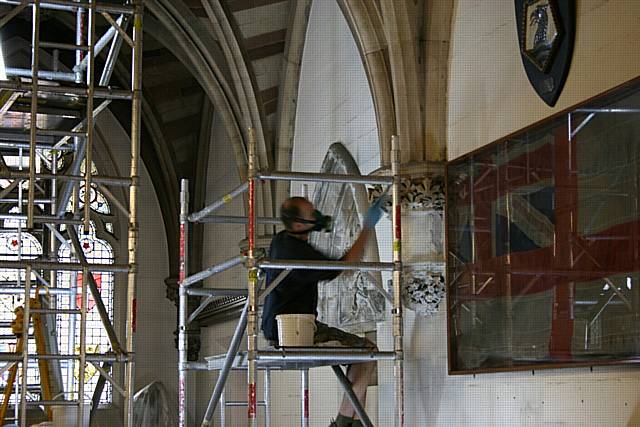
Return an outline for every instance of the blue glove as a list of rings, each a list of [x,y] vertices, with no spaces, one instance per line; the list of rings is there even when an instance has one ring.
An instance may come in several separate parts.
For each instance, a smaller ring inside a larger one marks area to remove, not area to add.
[[[386,201],[387,197],[386,193],[383,193],[369,208],[367,212],[363,221],[363,229],[373,229],[382,217],[383,213],[382,207]]]

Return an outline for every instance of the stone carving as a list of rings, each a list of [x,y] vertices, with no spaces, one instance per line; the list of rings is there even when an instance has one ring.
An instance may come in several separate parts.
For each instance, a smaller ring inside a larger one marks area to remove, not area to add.
[[[171,276],[164,279],[165,284],[165,288],[166,298],[173,302],[177,308],[178,304],[178,288],[179,290],[178,282],[178,278],[175,276]]]
[[[333,281],[321,283],[319,287],[318,316],[320,320],[330,325],[354,332],[361,332],[375,329],[375,323],[384,319],[385,313],[384,297],[376,288],[374,282],[381,283],[380,274],[371,275],[358,272],[349,273],[345,272]],[[362,185],[331,183],[316,185],[312,200],[315,206],[324,213],[330,215],[334,218],[332,233],[313,233],[311,239],[312,244],[330,257],[339,258],[350,248],[361,230],[361,217],[368,207],[366,188]],[[322,173],[351,174],[361,174],[354,159],[342,144],[334,143],[327,152],[321,169]],[[373,238],[374,243],[370,247],[371,252],[367,258],[372,261],[377,260],[377,244]]]
[[[403,272],[403,284],[402,297],[404,306],[413,310],[420,315],[429,316],[434,314],[438,311],[440,303],[443,301],[445,293],[445,278],[443,272],[426,268],[408,269]]]
[[[373,283],[375,279],[365,272],[345,272],[337,278],[323,284],[321,295],[318,306],[319,320],[330,325],[336,325],[353,331],[362,332],[374,327],[374,322],[383,320],[385,311],[385,300],[383,296],[375,287]]]
[[[187,357],[189,361],[198,361],[199,353],[201,346],[201,329],[197,321],[193,321],[187,327]],[[170,276],[164,279],[166,290],[166,297],[174,303],[177,308],[179,304],[178,292],[179,288],[178,283],[178,277],[174,276]],[[188,314],[192,312],[198,307],[201,297],[189,297],[187,301],[187,306]],[[178,332],[177,328],[174,332],[174,339],[176,350],[178,347]]]
[[[432,177],[423,177],[410,179],[408,178],[402,178],[400,188],[402,208],[412,210],[428,210],[443,213],[445,201],[444,186],[444,176],[437,175]],[[369,191],[369,199],[373,202],[385,191],[381,185],[376,185]],[[388,214],[391,207],[391,202],[388,202],[383,208]]]

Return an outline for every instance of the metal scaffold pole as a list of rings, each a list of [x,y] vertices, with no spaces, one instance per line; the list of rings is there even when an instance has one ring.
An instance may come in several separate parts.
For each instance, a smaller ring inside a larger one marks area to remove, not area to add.
[[[187,311],[187,300],[188,296],[184,282],[187,274],[188,240],[188,231],[189,223],[187,219],[189,201],[188,180],[184,179],[181,182],[180,205],[180,221],[179,252],[180,261],[179,270],[179,287],[178,350],[179,364],[178,368],[179,376],[179,414],[178,427],[187,427],[186,414],[186,398],[187,376],[187,340],[186,333],[188,312]]]
[[[372,425],[350,382],[337,365],[385,360],[394,361],[396,408],[396,426],[403,427],[404,423],[402,310],[401,299],[402,260],[401,253],[400,155],[398,139],[394,136],[392,142],[392,176],[374,176],[323,174],[300,172],[261,172],[257,165],[255,131],[249,128],[248,153],[248,181],[238,186],[229,193],[198,212],[188,214],[188,182],[183,180],[181,186],[180,211],[180,261],[179,294],[180,302],[178,344],[179,356],[178,366],[180,387],[179,400],[179,427],[186,427],[186,383],[188,370],[214,370],[220,372],[201,425],[207,427],[212,423],[214,413],[219,403],[221,419],[225,419],[225,406],[247,406],[247,426],[257,427],[257,406],[265,406],[265,425],[270,426],[269,373],[272,369],[302,371],[301,398],[301,424],[309,424],[308,383],[308,369],[320,366],[331,366],[364,425]],[[256,218],[256,184],[271,180],[328,182],[335,183],[381,184],[392,185],[393,262],[304,261],[292,259],[266,259],[263,252],[256,250],[256,224],[277,225],[277,218]],[[257,346],[258,320],[258,307],[267,295],[294,269],[357,271],[391,271],[393,275],[393,313],[394,351],[381,351],[365,348],[277,347],[273,349],[259,350]],[[216,296],[227,295],[241,296],[245,294],[247,299],[226,354],[207,358],[207,363],[188,362],[186,356],[187,342],[186,327]],[[248,240],[247,252],[187,276],[189,223],[247,223]],[[192,285],[244,262],[248,272],[247,289],[200,288],[194,289]],[[224,390],[227,376],[233,369],[247,369],[247,402],[226,401]],[[216,210],[248,189],[247,217],[225,216],[209,216]],[[258,285],[259,269],[267,270],[271,269],[284,270],[261,292]],[[189,295],[208,297],[188,318],[186,302]],[[265,371],[265,400],[259,402],[257,398],[257,376],[259,368]],[[238,351],[245,329],[247,334],[247,351]]]
[[[92,164],[92,154],[94,135],[94,123],[93,116],[94,112],[93,108],[94,100],[93,94],[94,90],[95,58],[94,59],[95,36],[95,12],[96,0],[91,0],[91,6],[88,12],[88,34],[87,38],[88,46],[87,58],[88,62],[86,73],[87,94],[85,130],[86,128],[85,161],[85,174],[84,178],[85,198],[90,194],[91,185],[92,169],[90,165]],[[90,203],[84,203],[84,214],[83,225],[85,234],[89,233],[91,207]]]
[[[395,358],[394,371],[396,406],[395,426],[400,427],[404,426],[404,389],[403,366],[403,329],[402,304],[401,300],[402,294],[401,282],[402,276],[402,266],[401,247],[402,241],[401,218],[400,187],[400,178],[399,174],[400,162],[400,153],[398,137],[394,135],[392,138],[392,161],[391,165],[393,178],[392,191],[392,217],[393,239],[393,307],[392,314],[394,345]]]
[[[127,298],[126,350],[129,357],[128,362],[125,366],[125,387],[126,391],[124,417],[124,425],[128,427],[133,424],[133,395],[135,362],[134,351],[135,318],[136,314],[136,295],[137,261],[136,257],[138,238],[137,197],[139,181],[139,171],[141,124],[142,78],[142,40],[143,0],[134,0],[133,32],[132,79],[131,85],[132,91],[131,120],[131,167],[130,171],[131,183],[129,190],[129,207],[130,211],[128,233],[128,261],[130,268],[128,275]]]
[[[15,419],[22,426],[30,425],[31,407],[68,406],[75,408],[73,425],[84,426],[88,417],[84,394],[92,392],[85,376],[88,362],[94,365],[104,385],[95,387],[93,409],[97,409],[106,380],[124,397],[123,426],[129,427],[133,424],[134,348],[138,231],[137,204],[141,126],[142,30],[143,0],[122,0],[122,4],[102,3],[97,0],[0,0],[0,4],[9,5],[10,9],[0,20],[0,27],[15,19],[20,19],[23,11],[30,11],[31,39],[31,69],[7,66],[7,74],[12,78],[0,81],[0,88],[13,92],[14,98],[22,104],[31,101],[27,111],[12,110],[12,103],[2,106],[0,113],[24,114],[23,120],[2,127],[8,135],[0,145],[1,178],[10,182],[1,190],[0,203],[17,203],[17,210],[0,214],[0,220],[17,222],[17,256],[0,259],[0,269],[15,271],[16,278],[10,287],[4,282],[0,287],[0,295],[24,295],[23,317],[19,319],[20,329],[14,331],[17,341],[15,352],[0,354],[0,361],[6,362],[12,379],[5,389],[0,411],[0,424],[4,425],[9,402],[15,402]],[[106,186],[129,187],[129,205],[113,202],[128,218],[128,255],[126,263],[103,263],[89,257],[84,241],[94,223],[90,198],[93,191],[100,191],[114,198]],[[131,100],[131,152],[129,177],[101,176],[92,171],[96,118],[113,99]],[[127,273],[127,291],[126,346],[122,346],[112,320],[103,300],[97,278],[99,274]],[[76,22],[73,42],[42,40],[41,24],[56,14],[64,15],[69,22]],[[131,88],[118,89],[108,85],[123,39],[131,48]],[[112,348],[103,353],[86,351],[92,345],[89,314],[97,312]],[[69,316],[68,339],[63,348],[58,344],[55,329],[40,332],[61,322],[57,316]],[[41,246],[48,248],[35,256],[22,241],[27,233],[29,238],[42,239]],[[76,53],[72,64],[65,64],[72,72],[59,70],[59,49]],[[56,366],[56,394],[72,396],[60,400],[52,397],[48,366]],[[41,70],[41,58],[45,49],[53,49],[53,70]],[[73,154],[73,160],[63,175],[58,165],[60,153]],[[32,379],[37,365],[41,382],[41,396],[34,400]],[[100,38],[96,38],[97,20],[104,18],[108,28]],[[124,373],[109,373],[110,363],[124,363]],[[45,110],[40,106],[49,102],[53,93],[60,107]],[[112,40],[106,61],[96,60],[97,55]],[[62,111],[66,120],[79,119],[72,128],[58,119]],[[29,339],[35,339],[37,351],[29,350]],[[96,84],[95,77],[100,67],[103,75]],[[66,248],[68,255],[59,255],[59,248]],[[61,276],[70,282],[62,287]],[[7,163],[6,155],[10,158],[18,163]],[[40,331],[29,336],[30,328]],[[68,370],[63,380],[62,368]],[[104,98],[98,106],[94,100]],[[85,236],[77,236],[81,228]],[[22,377],[16,374],[20,366]],[[112,13],[121,14],[116,20]],[[84,173],[79,172],[84,162]]]
[[[28,194],[27,217],[27,228],[33,228],[35,188],[35,181],[36,167],[35,162],[36,152],[37,130],[38,86],[39,55],[40,31],[40,2],[37,0],[33,3],[32,24],[32,52],[31,56],[32,60],[32,72],[31,76],[32,82],[30,121],[30,136],[29,159],[29,175]]]
[[[78,371],[79,375],[78,388],[78,399],[77,424],[79,427],[83,423],[85,406],[84,403],[85,382],[86,360],[86,340],[87,330],[86,326],[87,316],[87,286],[89,273],[88,269],[84,268],[83,272],[81,288],[81,304],[80,308],[81,312],[80,327],[80,349],[81,347],[80,357],[78,363],[79,367]]]
[[[26,399],[28,392],[28,366],[29,358],[28,345],[30,310],[31,268],[27,268],[25,276],[25,291],[23,321],[22,331],[23,335],[22,348],[22,389],[20,395],[20,415],[21,413],[20,421],[22,426],[27,426],[27,399]]]
[[[256,197],[255,188],[257,171],[256,166],[256,140],[254,128],[249,128],[248,165],[249,192],[248,203],[248,253],[247,257],[248,277],[248,314],[247,321],[248,355],[247,375],[248,381],[248,397],[247,395],[248,409],[247,413],[248,419],[248,425],[251,427],[257,427],[257,384],[257,368],[256,364],[257,350],[257,299],[258,269],[255,257],[255,207]]]

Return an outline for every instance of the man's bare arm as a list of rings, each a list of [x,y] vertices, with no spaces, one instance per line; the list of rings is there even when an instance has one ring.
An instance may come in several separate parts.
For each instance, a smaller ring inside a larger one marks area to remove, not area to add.
[[[372,230],[365,227],[360,234],[353,245],[342,258],[343,261],[352,262],[356,262],[361,261],[364,254],[364,250],[366,246],[367,241],[372,234]]]

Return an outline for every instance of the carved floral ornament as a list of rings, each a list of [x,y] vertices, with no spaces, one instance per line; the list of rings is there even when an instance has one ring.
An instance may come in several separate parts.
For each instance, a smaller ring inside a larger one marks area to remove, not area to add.
[[[406,269],[403,273],[403,287],[402,291],[403,305],[413,310],[418,314],[428,316],[436,314],[439,308],[440,303],[444,300],[445,292],[445,278],[443,272],[433,271],[426,269],[419,268],[417,269]]]
[[[426,176],[417,178],[401,178],[400,193],[402,208],[411,210],[429,210],[439,212],[441,215],[444,211],[445,198],[444,189],[444,177],[440,175],[430,177]],[[375,185],[369,192],[369,200],[372,202],[378,199],[384,190],[383,185]],[[383,206],[383,210],[388,214],[391,208],[391,200]]]

